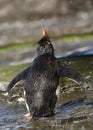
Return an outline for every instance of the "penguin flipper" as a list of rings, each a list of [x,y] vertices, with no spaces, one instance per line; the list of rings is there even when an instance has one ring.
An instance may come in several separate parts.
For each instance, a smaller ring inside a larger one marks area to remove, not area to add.
[[[59,76],[61,77],[62,76],[67,77],[75,81],[76,81],[77,84],[82,85],[83,85],[84,81],[84,78],[77,72],[76,72],[73,70],[69,68],[62,66],[60,66],[59,69]]]
[[[28,68],[24,70],[15,76],[9,84],[7,88],[6,87],[6,92],[8,92],[12,89],[15,84],[21,80],[25,79],[29,71],[30,67],[28,67]]]

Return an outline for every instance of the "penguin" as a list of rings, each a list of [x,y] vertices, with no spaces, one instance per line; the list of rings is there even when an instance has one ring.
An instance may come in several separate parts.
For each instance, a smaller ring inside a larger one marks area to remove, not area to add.
[[[57,99],[58,98],[56,92],[60,82],[59,82],[61,77],[67,77],[72,79],[78,83],[80,85],[84,84],[84,80],[82,76],[77,72],[71,69],[61,65],[57,58],[55,57],[54,52],[54,48],[47,33],[45,29],[43,31],[43,37],[38,41],[37,48],[37,57],[35,58],[30,66],[15,76],[9,84],[6,90],[7,93],[8,91],[8,94],[15,84],[21,80],[24,80],[24,85],[23,90],[24,88],[24,93],[25,101],[28,113],[26,116],[28,116],[31,118],[39,117],[43,117],[50,116],[54,114],[54,110],[56,105]]]

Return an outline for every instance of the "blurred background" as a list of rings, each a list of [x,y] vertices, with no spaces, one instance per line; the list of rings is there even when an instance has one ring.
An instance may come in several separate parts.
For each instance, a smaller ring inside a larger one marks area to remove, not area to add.
[[[0,65],[14,64],[26,62],[31,60],[36,54],[34,45],[42,36],[42,31],[45,27],[53,43],[56,50],[55,54],[58,56],[67,54],[67,52],[79,49],[83,47],[84,47],[83,50],[87,48],[88,49],[93,45],[92,41],[93,33],[93,0],[76,0],[78,1],[72,0],[21,0],[0,0]]]

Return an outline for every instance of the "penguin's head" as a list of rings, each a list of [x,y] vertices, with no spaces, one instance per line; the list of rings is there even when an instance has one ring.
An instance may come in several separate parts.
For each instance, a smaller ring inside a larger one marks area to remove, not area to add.
[[[54,54],[54,49],[52,44],[47,33],[45,29],[43,31],[43,38],[39,40],[41,41],[38,42],[37,51],[38,55],[47,54],[55,55]]]

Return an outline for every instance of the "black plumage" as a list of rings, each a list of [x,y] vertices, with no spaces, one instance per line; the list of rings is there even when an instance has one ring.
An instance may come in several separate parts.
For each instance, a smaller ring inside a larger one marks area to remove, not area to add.
[[[24,81],[25,79],[24,86],[24,94],[28,111],[31,117],[46,116],[53,114],[54,110],[57,100],[56,91],[59,84],[59,78],[63,76],[74,79],[76,81],[81,84],[83,83],[83,79],[81,75],[68,68],[61,66],[57,59],[54,55],[54,49],[52,44],[45,30],[43,32],[43,38],[38,42],[37,51],[37,56],[30,67],[21,72],[12,80],[8,86],[6,91],[9,92],[14,85],[19,81],[23,79]]]

